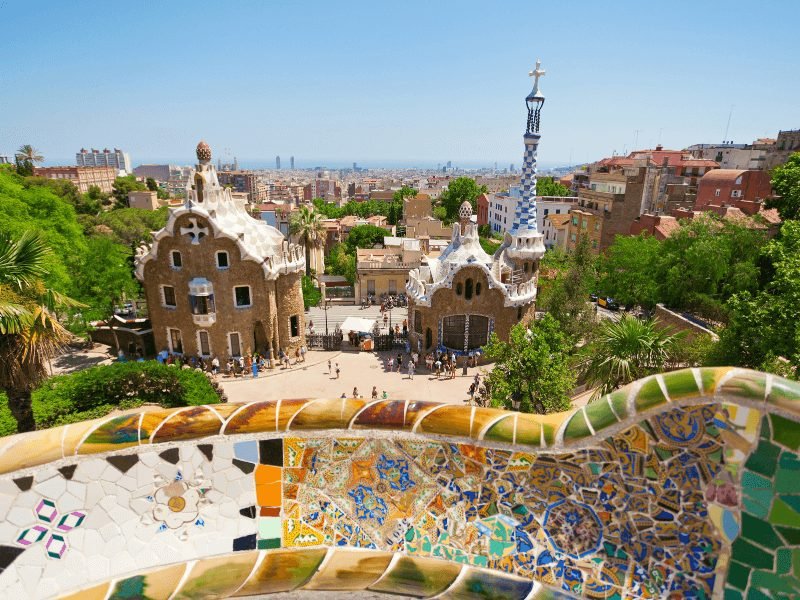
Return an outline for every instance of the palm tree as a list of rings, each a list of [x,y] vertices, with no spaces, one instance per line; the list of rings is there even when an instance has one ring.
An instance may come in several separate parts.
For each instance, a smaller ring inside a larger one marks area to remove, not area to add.
[[[17,157],[22,161],[27,161],[31,163],[40,163],[44,161],[44,157],[39,152],[39,151],[29,144],[24,144],[18,149],[17,153]]]
[[[289,231],[291,235],[297,235],[302,238],[305,249],[306,257],[306,275],[310,276],[311,272],[310,267],[310,252],[312,247],[316,248],[321,244],[325,229],[319,214],[311,208],[307,206],[301,206],[299,211],[291,215]]]
[[[82,306],[78,303],[46,287],[41,278],[46,274],[44,262],[49,250],[39,233],[30,231],[15,240],[6,234],[0,234],[0,388],[8,394],[9,407],[17,420],[19,432],[34,430],[35,426],[31,408],[31,391],[47,374],[46,366],[48,361],[56,355],[69,338],[69,334],[53,315],[56,307]]]
[[[667,330],[658,328],[656,319],[642,320],[624,313],[618,321],[604,320],[598,325],[593,342],[584,351],[581,367],[588,387],[598,386],[596,397],[610,392],[621,386],[647,375],[660,371],[674,359],[682,334],[671,335]]]

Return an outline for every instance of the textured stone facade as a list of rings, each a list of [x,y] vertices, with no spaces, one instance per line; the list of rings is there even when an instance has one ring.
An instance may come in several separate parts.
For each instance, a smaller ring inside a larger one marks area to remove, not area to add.
[[[137,274],[144,286],[157,350],[189,355],[216,356],[223,360],[256,352],[273,357],[281,350],[294,350],[304,343],[304,310],[301,286],[304,258],[302,249],[286,241],[278,230],[249,216],[231,197],[230,191],[221,187],[210,161],[210,148],[198,146],[199,164],[187,193],[186,204],[172,211],[166,227],[154,235],[155,242],[137,256]]]

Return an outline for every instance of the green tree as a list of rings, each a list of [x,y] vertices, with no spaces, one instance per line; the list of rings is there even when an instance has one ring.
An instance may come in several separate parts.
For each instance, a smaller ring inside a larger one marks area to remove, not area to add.
[[[444,220],[453,221],[458,220],[459,208],[464,201],[468,201],[472,206],[474,212],[477,208],[476,201],[481,194],[487,192],[486,186],[478,186],[474,179],[467,177],[458,177],[449,182],[447,189],[442,192],[439,197],[439,204],[446,210],[446,216]]]
[[[394,202],[398,202],[402,205],[405,198],[410,197],[415,197],[418,191],[411,187],[403,185],[400,190],[397,190],[393,195]]]
[[[136,179],[135,175],[131,174],[123,177],[117,177],[112,186],[112,195],[119,207],[128,207],[128,193],[132,191],[145,191],[148,189],[146,185]]]
[[[608,249],[605,257],[601,259],[601,278],[599,289],[623,304],[630,305],[638,305],[649,310],[655,307],[659,300],[659,281],[656,275],[656,267],[660,259],[661,243],[654,237],[645,233],[637,237],[618,236]]]
[[[311,307],[316,307],[319,303],[321,299],[321,292],[316,286],[312,277],[305,275],[302,278],[302,291],[304,304],[304,308],[307,310]]]
[[[569,189],[558,182],[557,182],[551,177],[538,177],[536,191],[537,196],[549,196],[562,197],[571,195]]]
[[[345,244],[338,243],[333,245],[327,258],[326,265],[326,273],[332,275],[337,275],[345,277],[352,285],[356,279],[356,258],[355,253],[348,253]]]
[[[496,362],[494,368],[487,378],[493,405],[511,409],[513,400],[519,399],[521,411],[543,414],[567,410],[571,407],[570,394],[575,385],[575,375],[569,364],[570,341],[552,316],[546,315],[542,318],[529,324],[521,323],[512,327],[509,342],[500,341],[494,333],[484,350],[486,357]]]
[[[603,395],[644,376],[662,371],[676,356],[681,335],[671,335],[664,329],[658,328],[656,319],[642,320],[628,314],[623,314],[618,321],[602,320],[598,325],[592,342],[582,352],[581,370],[588,387],[598,387],[598,395]]]
[[[352,228],[348,234],[344,242],[347,253],[354,255],[357,248],[372,248],[378,244],[383,244],[384,238],[389,232],[383,228],[372,225],[359,225]]]
[[[34,147],[29,144],[21,145],[15,156],[15,160],[17,172],[21,175],[26,176],[32,175],[35,164],[43,162],[45,158]]]
[[[92,227],[102,225],[109,228],[114,241],[124,245],[134,252],[137,246],[144,242],[149,242],[153,231],[159,230],[165,226],[168,218],[168,210],[165,206],[154,211],[129,208],[122,208],[102,213],[91,222]]]
[[[795,220],[800,218],[800,151],[791,155],[786,163],[775,168],[772,172],[771,184],[776,197],[769,200],[766,204],[768,208],[777,208],[782,220]]]
[[[432,215],[434,218],[444,222],[447,220],[447,209],[442,206],[437,206],[433,208]]]
[[[90,307],[83,315],[86,320],[99,319],[109,315],[122,298],[134,298],[138,295],[140,287],[133,274],[132,251],[125,246],[114,242],[110,236],[94,235],[87,238],[87,252],[84,256],[80,267],[74,275],[78,299]]]
[[[778,357],[788,360],[794,369],[800,368],[800,320],[797,315],[800,304],[800,221],[789,220],[784,223],[779,237],[772,241],[764,248],[763,255],[768,263],[768,271],[773,275],[764,287],[756,293],[746,291],[736,294],[727,301],[730,315],[727,325],[720,333],[720,350],[723,362],[744,367],[774,369],[770,367]]]
[[[31,408],[31,391],[47,374],[46,366],[48,361],[55,356],[68,339],[68,333],[55,317],[56,308],[66,306],[79,306],[76,302],[45,286],[43,278],[46,273],[45,258],[49,251],[43,237],[38,232],[28,231],[16,239],[6,234],[0,234],[0,387],[8,397],[9,407],[17,421],[19,431],[29,431],[35,428]]]
[[[589,336],[594,326],[594,310],[589,301],[590,294],[597,288],[597,258],[590,250],[588,236],[581,236],[573,252],[566,256],[564,270],[553,270],[552,279],[544,286],[540,306],[557,321],[570,338],[576,343]]]
[[[312,248],[317,248],[322,243],[325,233],[325,227],[323,224],[319,213],[305,205],[300,207],[299,211],[292,213],[290,218],[289,229],[289,234],[299,236],[305,249],[306,261],[306,275],[310,277],[311,271],[310,261]]]

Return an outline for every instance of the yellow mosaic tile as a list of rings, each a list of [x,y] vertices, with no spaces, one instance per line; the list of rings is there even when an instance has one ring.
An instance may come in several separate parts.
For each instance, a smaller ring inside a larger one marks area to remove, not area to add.
[[[217,557],[199,560],[193,567],[185,582],[173,597],[174,600],[195,600],[199,598],[223,598],[232,594],[245,582],[252,570],[258,557],[258,551],[252,551],[224,555]]]
[[[363,400],[348,398],[343,399],[318,399],[310,402],[294,415],[289,428],[293,430],[314,429],[324,428],[331,429],[347,428],[353,417],[365,404]]]
[[[172,417],[163,421],[161,426],[151,434],[151,443],[195,439],[218,434],[222,425],[221,421],[217,414],[205,407],[199,406],[182,409],[174,412]]]
[[[266,552],[262,561],[248,581],[234,596],[239,597],[290,591],[302,586],[315,574],[327,551],[326,547],[297,550],[276,550]]]
[[[92,587],[80,590],[76,592],[63,596],[59,596],[59,600],[105,600],[108,594],[110,582],[105,582],[105,583]]]
[[[445,405],[432,411],[423,416],[416,428],[416,432],[421,433],[435,433],[448,435],[468,437],[471,432],[471,423],[472,411],[471,407],[467,407],[454,405],[450,406]]]
[[[224,428],[224,433],[228,435],[272,431],[276,431],[276,427],[277,401],[265,401],[250,404],[242,408],[241,405],[237,406],[238,411],[228,419]]]
[[[58,428],[34,432],[9,438],[0,451],[0,473],[5,473],[61,459],[62,455],[62,440],[63,428]]]
[[[280,401],[279,408],[279,412],[277,422],[277,428],[280,432],[286,430],[289,423],[298,411],[300,411],[304,406],[310,402],[310,399],[285,399]]]
[[[367,588],[378,580],[386,570],[394,553],[369,550],[354,550],[352,551],[335,551],[331,554],[317,573],[302,589],[309,590],[361,590]]]

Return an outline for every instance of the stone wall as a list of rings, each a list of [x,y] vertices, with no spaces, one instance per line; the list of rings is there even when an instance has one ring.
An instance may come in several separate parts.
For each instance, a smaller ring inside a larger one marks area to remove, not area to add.
[[[715,341],[719,337],[712,331],[702,326],[687,319],[680,314],[668,309],[662,304],[657,304],[654,315],[658,320],[657,326],[671,330],[673,333],[680,332],[686,332],[686,337],[687,341],[691,341],[701,335],[710,335]]]
[[[256,595],[294,590],[363,590],[450,598],[552,598],[555,590],[571,598],[728,598],[795,597],[800,589],[797,557],[800,552],[800,428],[800,385],[774,376],[740,369],[706,368],[651,376],[573,412],[541,416],[423,401],[289,400],[146,411],[0,439],[0,594],[6,598],[203,598]]]

